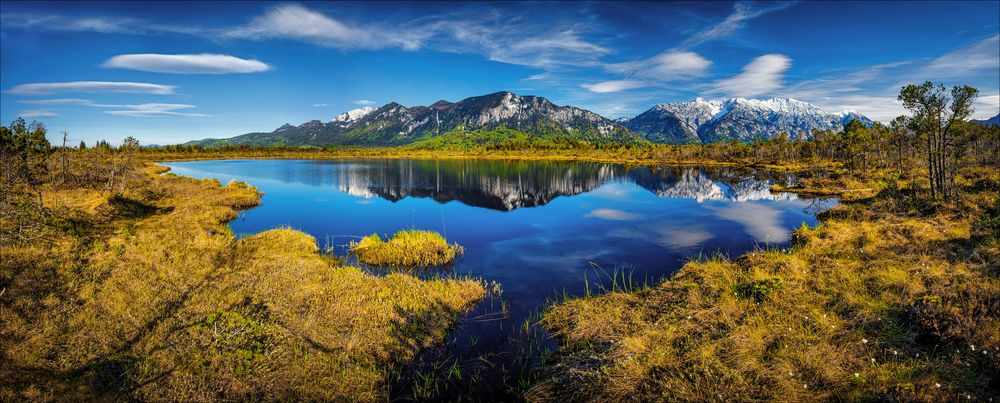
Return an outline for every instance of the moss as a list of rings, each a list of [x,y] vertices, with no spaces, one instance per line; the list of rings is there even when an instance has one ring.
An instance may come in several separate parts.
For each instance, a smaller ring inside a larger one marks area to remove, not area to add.
[[[396,233],[385,242],[376,233],[350,244],[350,251],[357,256],[359,261],[369,265],[408,268],[438,266],[449,264],[458,256],[464,253],[464,249],[456,243],[449,245],[443,236],[434,232],[415,230],[404,230]]]

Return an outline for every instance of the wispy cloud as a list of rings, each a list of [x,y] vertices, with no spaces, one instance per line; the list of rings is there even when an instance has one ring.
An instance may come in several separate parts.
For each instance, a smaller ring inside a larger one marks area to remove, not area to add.
[[[214,40],[293,40],[346,51],[355,50],[398,49],[414,51],[426,48],[453,53],[478,53],[491,60],[505,63],[543,68],[562,66],[597,66],[601,57],[613,51],[585,39],[582,33],[591,29],[589,24],[573,22],[539,24],[529,16],[477,6],[458,9],[454,12],[407,20],[387,20],[383,22],[354,22],[297,4],[280,4],[242,25],[223,27],[184,27],[160,24],[138,19],[98,17],[75,17],[52,15],[3,14],[3,28],[44,31],[87,32],[142,35],[153,34],[187,34]]]
[[[143,117],[182,116],[197,117],[203,117],[208,115],[198,113],[180,112],[177,111],[194,108],[197,106],[186,104],[161,103],[125,104],[100,104],[87,99],[67,98],[61,98],[57,99],[24,100],[20,103],[42,105],[75,105],[106,109],[113,109],[105,111],[105,113],[122,116]]]
[[[607,70],[627,75],[659,81],[668,81],[680,79],[688,79],[703,76],[713,63],[695,52],[678,50],[671,50],[659,54],[649,59],[640,61],[606,65]]]
[[[729,78],[716,81],[713,89],[708,93],[721,93],[729,96],[752,97],[768,93],[781,87],[784,74],[791,64],[791,58],[778,54],[770,54],[758,57],[744,67],[739,75]]]
[[[900,88],[904,85],[928,80],[953,84],[986,84],[980,90],[989,91],[977,98],[975,118],[989,118],[1000,112],[1000,100],[995,101],[996,77],[1000,77],[1000,35],[994,35],[973,42],[931,58],[903,60],[851,69],[837,69],[815,78],[798,82],[775,93],[776,95],[808,100],[825,109],[833,111],[854,110],[878,121],[886,122],[908,112],[897,99]]]
[[[733,12],[725,19],[719,23],[709,27],[692,35],[681,44],[680,48],[688,48],[728,36],[741,29],[745,26],[748,21],[768,13],[784,9],[796,3],[794,2],[782,2],[770,7],[754,8],[750,3],[735,3]]]
[[[329,105],[325,103],[316,103],[311,106],[315,107],[328,107]]]
[[[355,100],[354,103],[355,104],[364,106],[368,106],[376,104],[376,102],[371,100],[368,100],[363,99],[359,100]]]
[[[247,25],[228,30],[222,37],[259,40],[275,38],[300,40],[320,45],[341,49],[375,49],[397,47],[408,50],[418,50],[423,42],[417,33],[406,35],[388,27],[379,28],[368,26],[355,26],[297,4],[286,4],[275,7],[262,16],[256,18]]]
[[[85,105],[89,106],[94,105],[92,101],[86,99],[68,98],[62,98],[58,99],[42,99],[22,100],[21,103],[29,104],[44,105]]]
[[[244,59],[228,55],[202,53],[204,54],[127,54],[114,56],[103,63],[102,67],[117,68],[162,73],[189,74],[219,74],[264,72],[270,69],[269,65],[254,59]]]
[[[629,89],[636,88],[643,86],[643,82],[635,80],[614,80],[589,84],[581,84],[582,87],[592,92],[601,93],[617,92]]]
[[[994,73],[994,77],[1000,77],[1000,33],[993,36],[956,50],[944,54],[934,59],[921,71],[921,75],[936,80],[942,80],[950,78],[963,78],[973,73],[982,72]]]
[[[139,19],[115,17],[75,17],[47,14],[43,15],[16,13],[9,14],[5,13],[0,16],[0,22],[7,29],[73,32],[92,32],[112,34],[125,34],[138,35],[161,34],[165,33],[195,35],[209,35],[212,30],[196,27],[161,24]]]
[[[19,113],[18,116],[25,119],[31,119],[41,117],[51,117],[58,116],[57,112],[49,110],[27,110]]]
[[[705,76],[713,63],[699,54],[688,49],[704,43],[728,36],[743,28],[748,21],[768,13],[783,9],[795,3],[786,2],[769,7],[756,8],[748,3],[735,3],[733,12],[724,20],[693,34],[677,46],[647,59],[622,63],[606,64],[604,69],[621,75],[630,80],[618,80],[595,84],[587,84],[583,87],[594,92],[613,92],[611,91],[596,91],[590,88],[622,90],[657,85],[679,80],[690,80]],[[629,82],[634,84],[624,88],[609,83]],[[747,82],[731,82],[727,85],[748,87]]]
[[[146,104],[126,105],[120,105],[117,107],[122,107],[127,109],[113,110],[106,111],[108,114],[121,116],[140,117],[157,117],[176,116],[199,117],[204,117],[209,115],[195,113],[177,112],[180,110],[195,108],[195,105],[163,103],[144,103]]]
[[[86,92],[90,93],[101,92],[126,93],[156,94],[163,95],[173,93],[174,86],[148,83],[124,82],[80,81],[74,82],[34,83],[17,85],[7,92],[17,95],[45,95],[59,93],[75,93]]]

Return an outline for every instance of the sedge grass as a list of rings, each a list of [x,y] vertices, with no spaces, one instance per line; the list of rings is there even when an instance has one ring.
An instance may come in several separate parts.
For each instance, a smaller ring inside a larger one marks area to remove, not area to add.
[[[452,263],[456,257],[464,254],[464,248],[456,243],[448,244],[445,238],[439,234],[434,232],[418,230],[401,230],[385,241],[375,233],[358,241],[351,242],[349,249],[362,262],[369,265],[399,268],[411,268],[441,266]]]

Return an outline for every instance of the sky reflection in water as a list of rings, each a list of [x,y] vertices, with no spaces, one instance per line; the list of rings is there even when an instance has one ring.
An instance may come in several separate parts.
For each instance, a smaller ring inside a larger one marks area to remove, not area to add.
[[[235,234],[244,235],[284,226],[302,230],[316,237],[321,247],[332,245],[342,254],[348,241],[371,233],[390,234],[401,229],[414,228],[438,231],[467,248],[455,271],[501,283],[513,324],[518,324],[556,294],[582,295],[588,282],[592,290],[603,272],[628,271],[636,281],[655,280],[676,271],[688,258],[720,252],[736,257],[758,245],[787,245],[790,231],[804,222],[814,226],[815,214],[836,201],[802,200],[791,194],[771,195],[770,185],[790,178],[742,170],[681,167],[629,167],[596,163],[447,160],[238,160],[165,163],[176,175],[244,181],[265,192],[261,204],[230,224]],[[469,324],[459,329],[484,338],[483,346],[502,342],[500,336],[488,334],[490,325]]]

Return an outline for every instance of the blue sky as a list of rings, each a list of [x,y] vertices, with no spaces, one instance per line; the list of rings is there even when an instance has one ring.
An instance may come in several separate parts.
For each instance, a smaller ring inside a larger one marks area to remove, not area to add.
[[[480,3],[144,3],[24,3],[3,1],[0,13],[0,118],[5,124],[20,116],[45,122],[52,133],[66,129],[74,141],[118,140],[132,134],[145,143],[169,144],[207,137],[227,137],[254,131],[270,131],[287,122],[297,124],[313,119],[328,120],[345,110],[395,101],[407,106],[428,105],[440,99],[452,101],[502,90],[547,97],[555,103],[586,108],[610,118],[636,115],[659,103],[694,99],[794,97],[837,112],[850,109],[884,121],[905,112],[895,98],[903,84],[926,81],[973,85],[981,90],[976,117],[986,118],[1000,111],[1000,2],[926,2]]]

